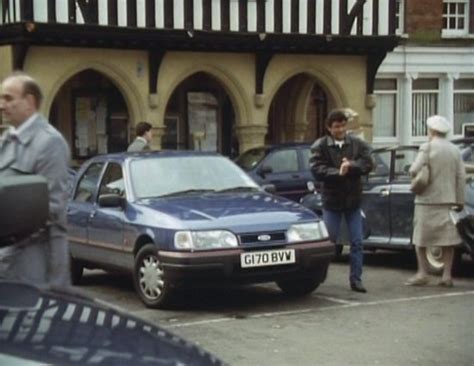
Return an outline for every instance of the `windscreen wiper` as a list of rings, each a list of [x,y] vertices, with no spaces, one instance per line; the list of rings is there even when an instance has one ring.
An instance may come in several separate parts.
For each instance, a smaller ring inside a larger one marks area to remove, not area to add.
[[[229,192],[249,192],[256,191],[260,190],[256,187],[246,186],[235,186],[237,187],[233,187],[222,189],[217,191],[218,193]]]
[[[216,192],[215,190],[211,189],[187,189],[189,190],[185,190],[173,192],[166,194],[157,196],[160,198],[178,196],[182,195],[195,194],[208,193],[212,192]]]

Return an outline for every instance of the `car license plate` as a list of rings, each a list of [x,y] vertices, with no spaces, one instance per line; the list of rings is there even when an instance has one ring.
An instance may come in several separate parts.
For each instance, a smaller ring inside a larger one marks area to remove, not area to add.
[[[241,253],[241,267],[244,268],[256,267],[287,264],[295,263],[295,249],[285,249],[283,250],[276,250]]]

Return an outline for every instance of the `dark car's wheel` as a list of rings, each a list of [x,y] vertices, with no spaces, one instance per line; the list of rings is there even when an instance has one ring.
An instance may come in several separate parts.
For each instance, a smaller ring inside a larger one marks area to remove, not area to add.
[[[297,279],[299,278],[295,279],[281,280],[276,282],[279,288],[286,294],[292,296],[303,296],[312,293],[319,286],[320,282],[317,280],[310,278]]]
[[[444,268],[444,264],[442,260],[443,258],[443,247],[428,247],[426,250],[426,258],[428,265],[428,271],[432,274],[441,274]],[[455,250],[453,261],[453,271],[456,271],[459,267],[461,263],[462,257],[462,252],[459,250]]]
[[[426,258],[428,265],[428,269],[430,273],[434,274],[438,274],[442,273],[444,266],[442,259],[443,253],[442,248],[440,247],[428,247],[426,250]]]
[[[134,286],[140,298],[147,307],[155,308],[164,307],[169,304],[171,293],[169,283],[166,281],[163,269],[157,255],[156,245],[148,244],[140,249],[135,259],[134,278]]]
[[[81,262],[71,256],[70,259],[70,263],[71,281],[73,285],[78,285],[82,279],[84,267]]]

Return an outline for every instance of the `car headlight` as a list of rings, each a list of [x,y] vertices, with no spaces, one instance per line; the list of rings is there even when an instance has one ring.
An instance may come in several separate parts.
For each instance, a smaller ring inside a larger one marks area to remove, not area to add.
[[[287,232],[287,238],[290,243],[299,242],[320,240],[324,239],[328,237],[328,233],[325,225],[323,221],[319,221],[317,222],[309,223],[292,225]]]
[[[238,243],[237,237],[231,232],[223,230],[213,230],[211,231],[179,231],[175,233],[174,242],[175,248],[185,250],[200,250],[217,249],[237,247]]]

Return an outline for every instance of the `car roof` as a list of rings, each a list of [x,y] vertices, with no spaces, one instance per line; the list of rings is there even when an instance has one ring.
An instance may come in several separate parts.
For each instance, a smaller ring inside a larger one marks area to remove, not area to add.
[[[163,157],[183,157],[204,156],[208,156],[225,157],[219,153],[213,152],[208,152],[189,150],[161,150],[159,151],[133,152],[128,152],[112,153],[108,154],[98,155],[90,159],[90,161],[105,161],[112,160],[117,161],[134,160],[139,158],[143,158],[145,159],[150,158]]]
[[[304,142],[285,142],[287,143],[273,144],[267,144],[260,146],[255,147],[248,150],[247,151],[258,149],[263,149],[267,151],[271,151],[285,148],[294,147],[310,147],[312,143]]]

